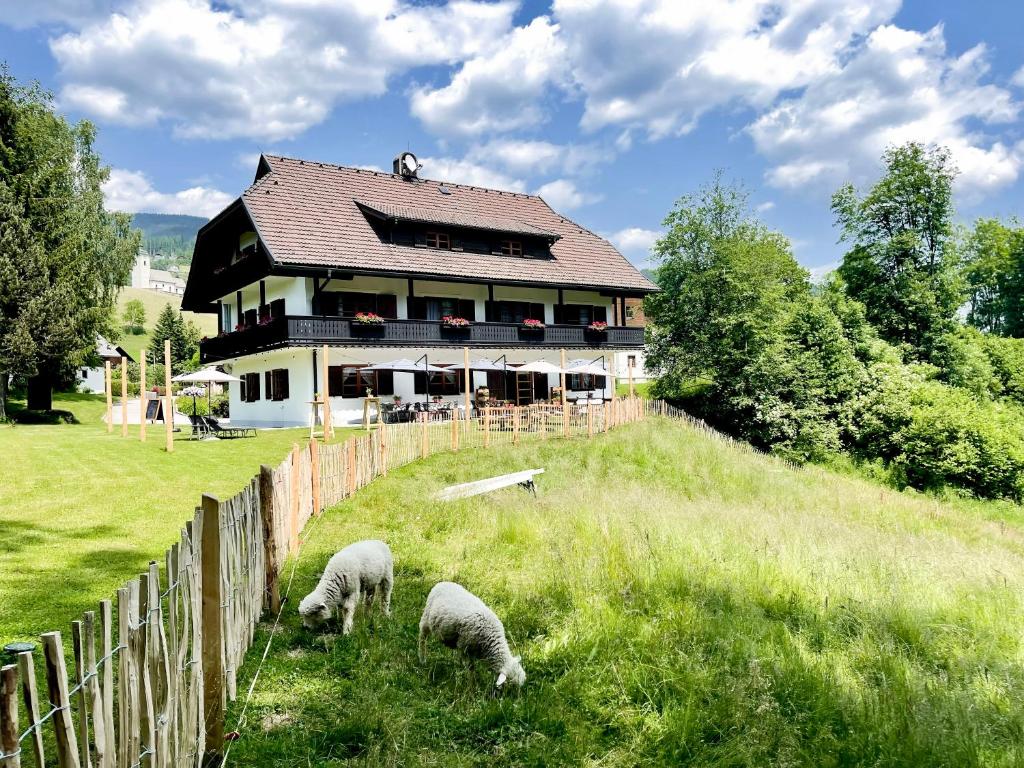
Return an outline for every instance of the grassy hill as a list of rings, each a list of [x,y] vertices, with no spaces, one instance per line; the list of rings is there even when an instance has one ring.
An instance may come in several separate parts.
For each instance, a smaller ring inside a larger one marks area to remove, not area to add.
[[[146,332],[138,335],[124,333],[118,343],[138,362],[143,349],[148,347],[151,337],[150,333],[156,322],[158,315],[168,303],[180,309],[180,297],[170,295],[152,290],[126,287],[121,289],[118,297],[117,314],[119,320],[126,304],[129,300],[138,299],[142,301],[146,311]],[[215,315],[184,312],[183,317],[197,323],[204,335],[216,335],[217,320]]]
[[[230,754],[238,765],[517,766],[849,766],[1010,766],[1024,761],[1024,515],[1018,505],[962,501],[942,502],[814,468],[798,470],[674,422],[660,421],[626,427],[595,439],[439,455],[392,473],[321,517],[306,533],[289,602],[243,724],[240,701],[231,708],[226,729],[242,731]],[[519,695],[492,696],[493,677],[481,667],[472,672],[455,653],[432,642],[426,665],[416,659],[417,624],[428,589],[441,579],[455,579],[483,597],[502,618],[515,653],[522,654],[528,681]],[[360,615],[353,636],[303,630],[295,609],[333,552],[352,541],[370,537],[387,539],[398,562],[391,620]],[[444,485],[532,467],[545,467],[536,499],[517,487],[445,505],[431,498]],[[262,630],[243,670],[239,692],[247,690],[268,634]]]

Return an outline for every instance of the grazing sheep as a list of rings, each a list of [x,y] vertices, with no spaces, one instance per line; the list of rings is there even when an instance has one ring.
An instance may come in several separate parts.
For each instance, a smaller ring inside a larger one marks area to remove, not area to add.
[[[330,559],[316,588],[301,601],[298,609],[306,628],[316,628],[334,616],[336,609],[340,607],[343,611],[342,635],[351,633],[355,609],[361,595],[365,596],[367,609],[371,609],[376,592],[381,592],[383,613],[390,617],[390,603],[393,584],[393,556],[386,543],[376,540],[366,540],[351,544],[337,553]]]
[[[419,626],[419,658],[422,663],[426,660],[426,641],[429,635],[436,635],[447,647],[459,649],[472,658],[482,659],[497,676],[496,687],[501,688],[508,680],[521,688],[526,678],[519,656],[512,656],[505,635],[503,624],[494,612],[480,599],[458,584],[451,582],[439,582],[430,590]]]

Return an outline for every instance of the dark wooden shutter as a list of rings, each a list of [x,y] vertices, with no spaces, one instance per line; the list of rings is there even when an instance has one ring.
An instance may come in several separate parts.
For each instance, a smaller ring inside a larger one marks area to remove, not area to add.
[[[475,321],[475,310],[476,302],[471,299],[461,299],[459,302],[459,312],[460,316],[470,321]]]
[[[260,385],[260,376],[256,373],[251,373],[248,387],[248,391],[250,402],[255,402],[261,400]]]
[[[489,300],[485,302],[485,322],[497,322],[497,307],[495,301]]]
[[[393,371],[376,371],[376,382],[375,395],[394,395]]]
[[[424,298],[420,297],[409,297],[407,301],[407,312],[409,319],[426,319],[426,303]]]
[[[269,307],[269,316],[272,318],[280,317],[285,315],[285,298],[279,298],[270,302]]]
[[[342,366],[330,366],[328,370],[328,378],[329,392],[331,396],[344,396],[344,371]]]
[[[598,306],[596,305],[592,307],[592,322],[607,322],[607,308],[604,306]]]
[[[265,382],[265,396],[267,400],[274,400],[273,393],[273,374],[271,370],[266,371],[264,376]]]
[[[240,377],[239,388],[239,398],[241,402],[248,402],[246,392],[246,382],[249,375],[244,375]]]
[[[397,319],[397,296],[389,294],[382,294],[377,297],[377,310],[378,314],[385,318],[393,319]]]
[[[426,373],[418,372],[414,372],[414,394],[424,394],[426,391]]]
[[[543,322],[545,318],[545,307],[543,303],[531,303],[529,306],[529,317]]]
[[[289,373],[288,369],[278,369],[278,380],[275,384],[275,394],[278,400],[288,399],[290,395],[289,388]]]
[[[565,316],[564,305],[555,303],[554,308],[554,313],[553,315],[555,324],[565,324]]]
[[[258,314],[256,309],[249,309],[244,312],[244,319],[243,324],[247,327],[255,326],[258,321]]]

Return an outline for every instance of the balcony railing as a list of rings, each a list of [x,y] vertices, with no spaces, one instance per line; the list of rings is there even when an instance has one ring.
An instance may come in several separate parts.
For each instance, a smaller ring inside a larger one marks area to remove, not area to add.
[[[211,362],[281,347],[322,345],[420,347],[515,347],[636,349],[644,345],[644,328],[610,326],[604,331],[591,331],[586,326],[570,325],[549,325],[542,329],[533,330],[514,323],[475,322],[463,329],[447,328],[440,322],[421,320],[388,320],[378,325],[361,325],[348,318],[288,315],[275,318],[268,323],[205,340],[201,344],[201,361]]]

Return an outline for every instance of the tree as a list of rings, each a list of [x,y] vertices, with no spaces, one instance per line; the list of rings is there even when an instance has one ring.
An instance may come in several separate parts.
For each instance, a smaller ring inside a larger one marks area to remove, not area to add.
[[[159,314],[152,335],[149,352],[154,361],[163,361],[164,340],[171,340],[171,352],[172,368],[177,372],[181,372],[188,367],[191,360],[198,349],[201,332],[193,322],[184,320],[180,311],[170,304],[166,304]]]
[[[117,288],[127,280],[140,237],[130,232],[130,218],[104,211],[101,185],[109,175],[94,148],[95,130],[87,121],[72,125],[54,113],[51,97],[37,86],[21,87],[5,69],[0,67],[0,182],[5,190],[0,197],[6,239],[0,289],[0,330],[5,351],[0,352],[0,381],[11,375],[28,382],[28,408],[47,411],[52,405],[52,387],[94,351],[96,335],[110,329]]]
[[[913,357],[927,360],[937,340],[956,326],[955,315],[964,298],[952,233],[952,183],[956,174],[948,150],[910,143],[884,152],[885,175],[861,198],[852,185],[846,185],[834,194],[831,205],[844,240],[852,245],[838,270],[851,297],[864,304],[868,319],[877,327],[883,339],[907,346]]]
[[[997,334],[1018,337],[1024,336],[1024,228],[1015,221],[1005,224],[996,219],[979,219],[965,238],[963,268],[970,299],[968,322],[981,330]]]
[[[126,303],[122,316],[125,328],[130,330],[133,334],[139,334],[143,333],[146,320],[146,315],[145,308],[141,300],[137,299],[132,299]]]

